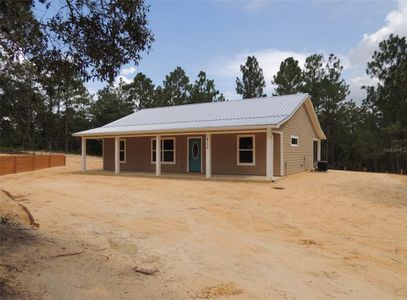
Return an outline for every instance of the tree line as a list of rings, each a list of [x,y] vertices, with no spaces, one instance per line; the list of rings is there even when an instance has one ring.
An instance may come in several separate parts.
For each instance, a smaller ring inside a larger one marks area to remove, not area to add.
[[[361,86],[366,90],[367,95],[362,104],[358,105],[352,100],[346,100],[349,93],[349,86],[342,77],[343,66],[338,58],[332,54],[326,58],[321,54],[313,54],[306,58],[304,66],[300,66],[298,61],[291,57],[286,58],[281,64],[279,70],[271,82],[275,87],[273,95],[284,95],[302,92],[310,95],[322,128],[328,139],[323,143],[322,157],[327,160],[331,168],[341,169],[396,172],[407,171],[407,48],[406,37],[400,37],[396,35],[390,35],[388,39],[381,42],[367,65],[366,72],[377,84],[376,86]],[[254,56],[249,56],[245,65],[241,65],[242,78],[236,78],[236,92],[244,98],[263,97],[266,84],[261,67]]]
[[[79,139],[72,137],[72,133],[86,129],[103,125],[140,109],[201,102],[226,101],[225,97],[216,89],[214,80],[209,79],[202,70],[192,82],[183,69],[178,67],[166,76],[161,85],[156,86],[145,74],[138,73],[130,83],[113,84],[121,68],[130,62],[137,64],[141,58],[151,47],[154,37],[149,28],[147,17],[149,7],[141,0],[115,1],[105,0],[61,1],[57,2],[49,0],[25,1],[3,0],[0,6],[0,151],[37,150],[79,152]],[[399,172],[407,167],[407,46],[405,37],[391,36],[379,44],[366,68],[367,74],[378,83],[374,86],[364,86],[367,95],[361,106],[348,99],[349,87],[342,77],[343,64],[333,53],[327,57],[321,54],[309,55],[302,67],[294,57],[285,58],[271,83],[275,87],[273,95],[281,95],[303,92],[310,94],[321,125],[328,138],[323,147],[323,158],[327,160],[331,168],[359,170]],[[244,98],[264,97],[266,84],[261,67],[254,56],[249,56],[245,64],[240,66],[241,76],[236,79],[236,92]],[[85,82],[94,79],[106,81],[108,85],[93,95],[86,89]],[[89,149],[95,153],[100,152],[100,145],[94,143]],[[33,12],[43,11],[40,15]]]

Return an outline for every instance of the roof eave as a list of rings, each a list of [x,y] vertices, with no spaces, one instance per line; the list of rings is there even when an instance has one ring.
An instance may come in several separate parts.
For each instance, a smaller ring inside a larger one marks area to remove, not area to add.
[[[164,134],[185,133],[206,132],[210,133],[222,131],[256,130],[260,129],[273,128],[279,128],[279,125],[273,124],[245,126],[232,126],[214,127],[192,128],[175,129],[157,130],[151,130],[139,131],[131,130],[115,131],[103,133],[97,133],[99,132],[92,133],[88,133],[85,131],[72,134],[72,136],[77,137],[89,137],[87,138],[98,137],[118,136],[129,135],[151,135]]]

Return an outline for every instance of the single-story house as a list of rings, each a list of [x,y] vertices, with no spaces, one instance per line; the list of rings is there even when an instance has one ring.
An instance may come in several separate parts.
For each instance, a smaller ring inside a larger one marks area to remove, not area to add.
[[[141,110],[101,127],[76,133],[74,135],[82,138],[82,171],[86,172],[86,139],[103,139],[103,169],[115,171],[116,175],[122,171],[153,172],[159,177],[162,172],[175,173],[187,173],[192,172],[205,174],[209,178],[212,174],[233,175],[251,175],[262,176],[271,181],[276,176],[282,176],[305,170],[314,169],[316,161],[320,160],[321,142],[325,137],[308,94],[295,94],[293,95],[267,97],[221,102],[203,103],[145,109]]]

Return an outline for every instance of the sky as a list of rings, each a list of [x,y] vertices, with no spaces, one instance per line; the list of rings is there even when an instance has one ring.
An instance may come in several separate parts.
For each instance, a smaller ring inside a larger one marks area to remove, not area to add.
[[[255,0],[237,1],[146,1],[151,10],[148,15],[149,25],[155,37],[155,41],[150,52],[145,54],[138,65],[130,64],[123,66],[117,80],[131,81],[137,72],[142,72],[152,79],[156,85],[160,85],[167,74],[179,65],[186,71],[191,81],[195,81],[200,70],[205,71],[209,79],[215,79],[216,88],[230,100],[242,98],[236,92],[236,77],[241,75],[239,65],[244,64],[248,55],[255,55],[265,75],[267,95],[271,95],[274,88],[271,81],[279,68],[281,61],[292,55],[303,66],[306,56],[315,53],[321,53],[326,56],[333,53],[339,57],[344,65],[343,76],[350,87],[349,99],[353,99],[359,104],[366,94],[360,86],[376,84],[373,80],[366,75],[366,65],[379,42],[387,38],[390,33],[407,36],[407,0],[395,1],[262,1]],[[99,82],[88,82],[88,89],[93,93],[106,84]]]

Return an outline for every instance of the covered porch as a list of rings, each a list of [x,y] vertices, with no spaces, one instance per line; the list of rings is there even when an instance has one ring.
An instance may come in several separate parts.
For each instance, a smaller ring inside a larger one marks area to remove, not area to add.
[[[201,178],[235,180],[274,181],[276,177],[284,175],[283,149],[283,132],[268,128],[246,131],[191,132],[139,135],[129,135],[94,137],[82,137],[82,145],[81,166],[82,172],[86,173],[86,142],[90,139],[101,139],[103,143],[103,171],[99,174],[115,174],[143,176],[162,176],[174,178],[183,177],[202,179]]]

